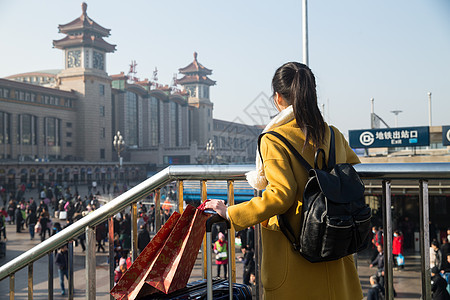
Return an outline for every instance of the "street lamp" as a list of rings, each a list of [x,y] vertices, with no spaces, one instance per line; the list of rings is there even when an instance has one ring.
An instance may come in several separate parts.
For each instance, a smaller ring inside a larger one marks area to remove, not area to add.
[[[428,107],[429,123],[430,128],[432,125],[432,102],[431,104],[432,98],[431,100],[432,93],[430,92],[428,92]]]
[[[117,131],[116,135],[114,136],[113,145],[118,154],[120,170],[122,168],[122,164],[123,160],[120,154],[125,148],[125,142],[122,135],[121,135],[120,131]]]
[[[212,153],[214,150],[214,148],[213,141],[210,139],[207,144],[206,147],[207,152],[208,150],[209,156],[209,162],[211,165],[212,161]]]
[[[393,113],[395,116],[395,127],[398,127],[398,114],[404,112],[401,110],[394,110],[390,112]]]

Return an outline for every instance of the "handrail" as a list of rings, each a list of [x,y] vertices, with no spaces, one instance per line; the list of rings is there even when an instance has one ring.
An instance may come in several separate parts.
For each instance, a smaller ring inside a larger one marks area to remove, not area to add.
[[[48,239],[22,254],[8,263],[0,267],[0,281],[42,257],[85,232],[85,227],[93,227],[105,221],[110,217],[120,212],[133,203],[145,197],[153,191],[162,187],[174,180],[244,180],[246,171],[254,170],[254,165],[181,165],[179,166],[170,166],[144,181],[128,191],[120,195],[114,199]],[[397,164],[359,164],[354,167],[363,179],[421,179],[425,180],[436,179],[450,179],[450,162],[446,163],[411,163]]]

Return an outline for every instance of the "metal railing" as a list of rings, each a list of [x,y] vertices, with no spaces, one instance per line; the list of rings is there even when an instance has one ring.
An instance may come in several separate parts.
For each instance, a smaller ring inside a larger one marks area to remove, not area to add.
[[[114,285],[113,216],[131,206],[132,218],[132,259],[137,258],[137,202],[155,191],[155,207],[160,207],[161,194],[160,189],[172,181],[177,181],[177,191],[179,207],[178,211],[183,211],[183,180],[199,180],[201,184],[201,200],[207,200],[207,180],[226,180],[228,184],[228,205],[234,205],[234,180],[245,180],[245,173],[254,169],[254,165],[189,165],[187,166],[170,166],[99,208],[50,238],[34,247],[11,261],[0,267],[0,281],[10,277],[10,299],[14,299],[15,273],[28,266],[28,295],[31,300],[33,296],[33,262],[47,255],[49,259],[48,276],[49,299],[53,299],[53,251],[68,243],[69,247],[69,299],[73,299],[73,241],[81,234],[86,233],[86,299],[95,299],[96,295],[95,276],[95,227],[103,222],[108,221],[110,288]],[[386,270],[385,277],[386,299],[393,299],[393,284],[392,275],[393,261],[392,252],[387,250],[392,248],[391,180],[404,179],[417,181],[420,193],[419,199],[420,223],[420,241],[422,280],[422,299],[431,299],[431,284],[429,260],[429,231],[428,225],[429,217],[428,180],[450,179],[450,163],[407,163],[403,164],[360,164],[354,167],[363,179],[382,179],[383,193],[383,225],[385,237],[384,249]],[[259,283],[260,248],[259,243],[259,230],[256,230],[256,266],[256,276]],[[206,255],[204,255],[203,264],[204,276],[206,276]],[[235,282],[235,261],[232,259],[233,280]],[[156,230],[161,227],[160,218],[156,218]],[[262,295],[262,289],[260,283],[257,287],[257,294]],[[234,239],[230,249],[234,251]],[[233,252],[230,257],[235,257]]]

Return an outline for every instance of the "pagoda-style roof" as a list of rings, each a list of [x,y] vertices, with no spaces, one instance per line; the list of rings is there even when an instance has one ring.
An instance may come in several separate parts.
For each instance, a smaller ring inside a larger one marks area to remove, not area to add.
[[[201,83],[212,86],[216,84],[216,81],[211,80],[211,79],[206,76],[196,75],[187,75],[182,78],[177,80],[176,83],[182,85],[196,83]]]
[[[84,31],[88,30],[101,36],[106,37],[110,35],[110,29],[105,28],[101,26],[92,19],[88,17],[87,12],[87,5],[84,1],[82,4],[82,15],[78,18],[66,24],[60,25],[59,24],[58,28],[61,33],[69,34],[73,32],[80,31]]]
[[[212,86],[216,84],[216,81],[211,80],[207,75],[211,75],[213,70],[208,69],[198,62],[197,57],[198,56],[197,52],[194,52],[194,61],[190,64],[184,68],[180,68],[179,71],[181,74],[185,74],[183,78],[176,80],[176,83],[181,85],[190,84],[200,83]]]
[[[59,32],[68,35],[64,38],[59,40],[54,40],[53,43],[54,47],[61,49],[65,49],[70,47],[85,46],[94,47],[107,52],[115,52],[116,45],[108,44],[102,37],[108,37],[110,34],[110,29],[104,28],[87,16],[87,3],[82,3],[82,15],[78,18],[69,23],[58,26]]]
[[[116,49],[116,45],[109,44],[100,37],[97,37],[88,33],[81,33],[83,34],[73,36],[69,35],[62,39],[53,41],[54,47],[59,49],[63,49],[80,46],[85,46],[92,47],[109,52],[114,52]]]
[[[193,74],[211,75],[213,71],[205,67],[197,61],[197,56],[198,56],[197,52],[194,52],[194,61],[190,64],[187,66],[183,68],[180,68],[179,71],[180,73],[184,74],[195,73]]]

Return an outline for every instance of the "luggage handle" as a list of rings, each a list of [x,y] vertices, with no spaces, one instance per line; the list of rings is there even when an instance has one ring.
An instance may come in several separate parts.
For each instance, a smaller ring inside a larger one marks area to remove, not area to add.
[[[207,273],[207,300],[213,300],[212,279],[212,251],[211,247],[212,243],[212,225],[218,223],[224,222],[227,226],[227,238],[228,268],[228,272],[229,294],[229,300],[233,300],[233,285],[231,273],[232,273],[231,263],[230,246],[231,242],[230,231],[231,225],[229,220],[223,218],[214,211],[209,211],[208,209],[207,213],[211,213],[212,215],[206,222],[206,237]]]

